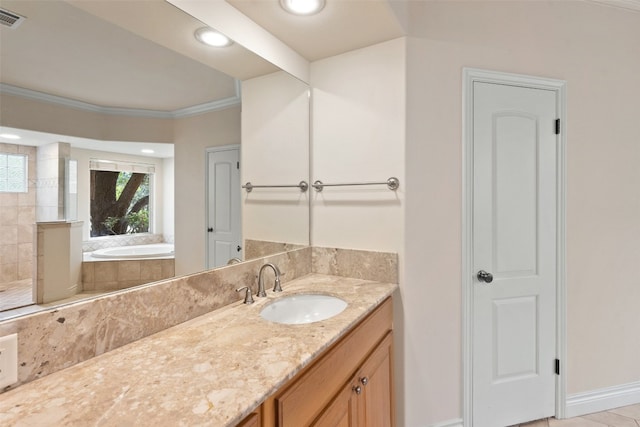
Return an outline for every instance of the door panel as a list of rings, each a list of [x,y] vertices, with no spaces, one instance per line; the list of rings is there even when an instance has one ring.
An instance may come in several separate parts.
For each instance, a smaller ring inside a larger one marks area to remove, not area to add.
[[[539,124],[535,117],[527,116],[517,112],[495,114],[494,119],[494,184],[494,243],[494,256],[495,262],[494,275],[510,275],[535,274],[537,261],[537,172],[537,129]],[[518,140],[517,144],[511,143]]]
[[[555,121],[557,117],[555,91],[475,82],[473,93],[473,258],[474,274],[482,269],[493,274],[493,281],[488,283],[475,279],[473,285],[473,354],[472,358],[473,384],[473,427],[490,427],[510,425],[551,416],[555,414],[555,391],[556,233],[556,148]]]
[[[227,233],[232,232],[232,215],[231,211],[232,205],[232,194],[233,190],[232,185],[232,166],[229,161],[219,160],[213,164],[214,170],[214,202],[213,200],[214,214],[212,220],[212,224],[215,231],[220,233],[224,232]]]
[[[507,298],[493,301],[494,346],[494,375],[493,382],[507,381],[521,378],[528,375],[538,374],[537,344],[538,330],[538,306],[536,297],[528,296],[529,297]]]
[[[369,427],[394,427],[393,395],[393,364],[392,360],[393,344],[393,334],[389,333],[363,365],[359,373],[358,382],[362,385],[364,402],[362,414],[359,417],[365,421],[358,424]],[[366,379],[364,383],[362,379]]]
[[[207,267],[212,268],[226,265],[231,258],[241,257],[241,233],[239,148],[231,148],[208,152],[208,186],[207,203],[208,213],[207,221],[208,237],[207,241],[208,249]]]
[[[227,264],[228,260],[237,256],[236,253],[237,253],[236,249],[235,242],[221,241],[219,240],[214,242],[214,253],[216,258],[220,260],[218,261],[216,266],[221,266]]]

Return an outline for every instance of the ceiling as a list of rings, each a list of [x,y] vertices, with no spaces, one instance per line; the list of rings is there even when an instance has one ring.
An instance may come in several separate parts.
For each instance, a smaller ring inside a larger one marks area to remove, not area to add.
[[[277,71],[275,66],[237,44],[225,49],[207,47],[195,41],[192,33],[203,24],[163,0],[1,0],[0,7],[27,18],[16,28],[0,27],[0,81],[3,91],[11,93],[25,89],[36,95],[43,94],[55,96],[48,101],[66,100],[79,101],[95,108],[117,109],[119,113],[136,111],[174,113],[196,106],[215,106],[228,100],[239,102],[236,82]],[[328,0],[322,12],[312,16],[294,16],[284,11],[277,0],[225,0],[309,60],[313,61],[402,36],[402,29],[386,0]],[[32,133],[24,139],[32,141],[37,134]]]
[[[236,96],[235,78],[217,70],[234,71],[230,63],[241,62],[243,70],[254,70],[259,73],[276,71],[273,66],[235,44],[229,51],[207,47],[193,39],[193,31],[203,25],[164,1],[83,1],[72,3],[63,1],[39,0],[2,0],[2,7],[26,17],[25,21],[15,29],[0,26],[1,43],[0,48],[0,79],[2,83],[79,101],[102,107],[172,111]],[[163,35],[153,42],[148,39],[155,32]],[[239,78],[247,78],[249,72],[237,72]],[[126,26],[135,28],[137,33],[128,30]],[[126,17],[115,24],[118,16]],[[238,60],[243,55],[249,59]]]
[[[294,16],[280,7],[279,0],[225,0],[230,4],[292,48],[309,61],[314,61],[378,43],[404,36],[404,31],[390,5],[390,1],[399,0],[326,0],[326,4],[322,11],[314,15],[306,16]]]

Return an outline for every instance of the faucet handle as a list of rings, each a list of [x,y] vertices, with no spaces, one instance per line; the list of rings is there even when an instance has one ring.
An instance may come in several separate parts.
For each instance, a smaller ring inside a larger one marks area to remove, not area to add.
[[[246,286],[236,289],[236,292],[240,292],[244,290],[246,290],[244,301],[244,304],[250,304],[254,303],[254,300],[252,296],[251,290],[249,286]]]
[[[274,285],[273,292],[282,292],[281,282],[279,277],[276,277],[275,280]]]

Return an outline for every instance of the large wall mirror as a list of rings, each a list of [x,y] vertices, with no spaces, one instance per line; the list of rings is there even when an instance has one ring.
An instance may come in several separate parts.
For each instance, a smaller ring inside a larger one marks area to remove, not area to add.
[[[309,244],[309,194],[296,187],[256,188],[250,193],[241,187],[249,181],[257,185],[290,185],[309,180],[309,91],[307,85],[237,43],[223,49],[204,45],[193,36],[196,30],[206,25],[171,4],[161,0],[32,1],[4,0],[0,8],[19,19],[13,26],[2,25],[0,84],[0,209],[0,320],[36,310],[38,304],[22,312],[14,307],[32,305],[33,269],[37,254],[34,233],[35,222],[81,221],[83,259],[96,252],[90,266],[83,262],[82,283],[73,299],[86,298],[154,281],[172,275],[184,275]],[[116,247],[158,246],[157,260],[143,251],[125,255],[111,249]],[[26,185],[17,192],[8,188],[10,178],[22,175]],[[125,206],[101,212],[96,205],[109,205],[109,200]],[[66,298],[46,305],[70,302]]]

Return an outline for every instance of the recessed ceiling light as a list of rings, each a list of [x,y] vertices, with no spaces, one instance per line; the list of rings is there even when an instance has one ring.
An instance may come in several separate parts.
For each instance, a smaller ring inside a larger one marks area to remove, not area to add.
[[[151,149],[141,149],[141,152],[144,153],[149,154],[153,154],[155,151]]]
[[[197,40],[207,45],[215,47],[226,47],[232,45],[233,41],[221,33],[208,27],[204,27],[199,29],[195,31],[195,36]]]
[[[19,135],[7,133],[2,133],[0,136],[2,138],[13,140],[17,140],[22,138]]]
[[[293,14],[300,15],[311,15],[317,13],[324,8],[325,4],[325,0],[280,0],[281,6],[287,11]]]

